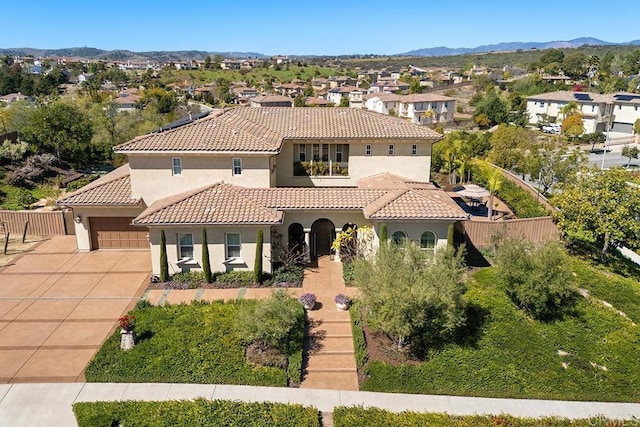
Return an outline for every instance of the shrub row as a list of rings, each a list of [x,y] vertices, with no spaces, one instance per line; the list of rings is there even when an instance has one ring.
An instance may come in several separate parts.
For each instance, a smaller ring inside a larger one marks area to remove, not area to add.
[[[109,402],[83,402],[74,404],[73,408],[79,427],[143,426],[150,427],[162,427],[166,426],[179,427],[204,426],[271,426],[292,427],[302,426],[315,427],[319,426],[319,414],[316,408],[293,404],[228,401],[211,401],[200,398],[193,401],[173,401],[151,402],[131,401]]]
[[[366,345],[366,341],[362,324],[362,317],[360,304],[356,301],[349,312],[352,326],[352,331],[356,362],[359,370],[365,369],[365,365],[368,360],[368,355]]]
[[[500,188],[496,193],[497,197],[506,203],[518,218],[530,218],[547,216],[550,214],[536,200],[530,193],[511,181],[505,178]],[[473,180],[479,185],[488,188],[487,181],[487,176],[481,168],[474,164],[472,171]]]
[[[347,407],[341,406],[334,409],[333,421],[335,427],[384,427],[389,426],[420,427],[424,426],[435,427],[448,427],[452,426],[463,427],[493,427],[497,426],[520,427],[535,427],[539,426],[552,427],[588,427],[599,426],[603,427],[617,425],[612,421],[600,417],[572,420],[566,418],[548,417],[536,419],[530,418],[518,418],[504,414],[487,416],[474,415],[470,416],[457,416],[444,413],[423,413],[409,412],[395,413],[377,408]],[[634,425],[639,421],[634,419],[633,424],[628,425]],[[627,425],[620,421],[620,425]]]
[[[295,287],[301,285],[304,277],[304,269],[300,266],[292,266],[290,267],[281,267],[275,271],[273,275],[266,273],[262,274],[263,284],[281,287]],[[213,272],[212,276],[214,287],[220,288],[239,287],[249,287],[255,285],[253,271],[247,270],[235,270],[228,272]],[[195,288],[200,287],[207,283],[204,271],[190,271],[175,273],[170,279],[172,280],[164,286],[176,288]]]
[[[347,285],[353,282],[354,278],[354,272],[353,263],[351,262],[342,262],[342,269],[343,279],[345,283]]]

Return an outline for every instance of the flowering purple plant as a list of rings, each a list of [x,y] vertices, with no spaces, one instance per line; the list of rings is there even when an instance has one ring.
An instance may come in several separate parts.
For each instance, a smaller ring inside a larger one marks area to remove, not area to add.
[[[316,300],[316,295],[312,293],[303,293],[298,299],[303,305],[308,306],[312,306],[315,304]]]
[[[334,300],[336,304],[347,305],[349,305],[351,301],[349,297],[345,295],[340,293],[335,296]]]

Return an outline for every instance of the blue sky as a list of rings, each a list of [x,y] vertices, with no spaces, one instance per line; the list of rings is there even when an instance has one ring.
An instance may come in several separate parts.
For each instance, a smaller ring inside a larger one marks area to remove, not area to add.
[[[270,55],[281,54],[326,54],[333,55],[357,53],[394,54],[427,47],[471,47],[502,42],[567,40],[579,37],[593,37],[612,42],[625,42],[640,38],[640,32],[634,20],[640,15],[640,1],[630,0],[599,2],[569,0],[503,1],[464,0],[405,2],[372,0],[364,1],[311,1],[305,0],[257,1],[211,0],[202,2],[114,0],[108,1],[5,0],[1,7],[0,48],[19,47],[50,48],[80,47],[84,46],[105,49],[126,49],[136,51],[163,50],[248,51]]]

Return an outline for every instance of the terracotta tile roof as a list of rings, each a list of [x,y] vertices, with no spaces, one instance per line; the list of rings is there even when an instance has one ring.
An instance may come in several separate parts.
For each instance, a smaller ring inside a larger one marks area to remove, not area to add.
[[[162,132],[150,134],[136,138],[129,142],[114,147],[114,151],[118,153],[140,152],[208,152],[212,151],[233,152],[253,152],[276,153],[279,149],[283,139],[273,131],[255,124],[239,121],[219,120],[217,115],[210,115],[206,117],[183,126]]]
[[[391,190],[390,193],[396,193],[391,198],[388,194],[389,202],[380,207],[378,203],[368,206],[365,210],[365,217],[370,219],[403,220],[448,219],[457,219],[462,220],[468,218],[467,214],[442,190],[421,190],[410,189],[406,190]]]
[[[283,212],[289,210],[361,210],[366,218],[395,220],[436,219],[467,219],[467,215],[444,191],[437,189],[418,189],[412,188],[390,189],[346,188],[326,187],[266,188],[249,188],[239,187],[229,184],[218,183],[159,200],[142,213],[134,220],[134,224],[143,225],[182,224],[278,224],[282,222]]]
[[[407,188],[436,189],[434,184],[427,182],[420,182],[412,181],[404,177],[392,174],[388,172],[384,172],[378,174],[360,179],[357,183],[359,188],[380,189],[400,189]]]
[[[302,209],[309,210],[320,209],[325,210],[360,209],[385,194],[385,190],[374,190],[355,188],[315,187],[281,187],[279,188],[242,188],[240,192],[260,204],[272,208],[287,210],[298,210]]]
[[[416,139],[438,141],[442,136],[427,127],[409,123],[404,120],[358,109],[346,108],[304,108],[273,107],[269,108],[237,108],[209,116],[186,125],[171,130],[146,135],[115,147],[114,151],[120,153],[143,152],[241,152],[278,153],[284,139],[368,139],[377,140],[400,139]]]
[[[574,101],[580,103],[604,103],[610,100],[610,96],[587,92],[559,91],[544,93],[527,97],[528,100],[553,101],[567,102]]]
[[[427,127],[409,123],[401,119],[359,109],[334,107],[330,108],[283,108],[275,107],[270,109],[248,108],[237,108],[220,115],[217,120],[239,121],[250,122],[265,128],[271,129],[279,135],[286,139],[302,139],[306,138],[323,139],[331,139],[335,138],[344,139],[423,139],[437,141],[442,136]]]
[[[130,171],[128,163],[96,180],[76,191],[62,196],[57,202],[58,205],[73,206],[118,205],[134,206],[139,204],[141,199],[131,197]]]
[[[282,222],[283,214],[277,210],[268,208],[260,205],[253,200],[241,194],[240,188],[229,184],[218,183],[204,187],[162,199],[156,202],[133,220],[134,225],[155,224],[221,224],[225,225],[240,224],[278,224]]]

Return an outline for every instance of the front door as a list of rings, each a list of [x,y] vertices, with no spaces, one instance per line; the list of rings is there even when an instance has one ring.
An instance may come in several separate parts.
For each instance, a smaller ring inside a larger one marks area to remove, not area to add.
[[[319,219],[312,224],[311,231],[311,240],[312,238],[311,247],[311,257],[316,258],[325,255],[330,255],[332,243],[335,238],[335,226],[329,219]]]

